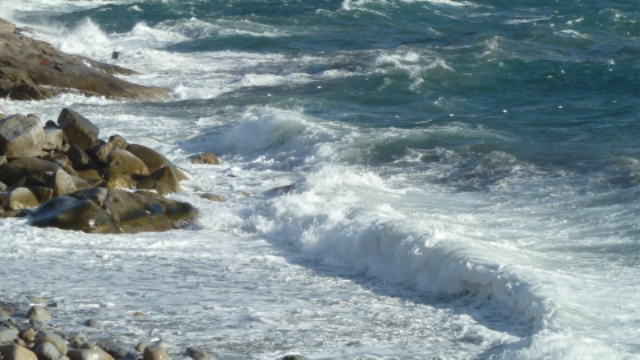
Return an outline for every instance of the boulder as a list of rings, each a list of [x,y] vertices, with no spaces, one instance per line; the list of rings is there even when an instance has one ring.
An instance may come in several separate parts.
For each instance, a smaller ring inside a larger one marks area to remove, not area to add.
[[[62,167],[55,163],[35,158],[21,158],[0,166],[0,181],[8,185],[10,185],[14,183],[24,176],[32,176],[38,179],[43,180],[46,173],[53,173]]]
[[[87,95],[105,96],[111,98],[125,98],[141,100],[164,99],[168,98],[168,90],[159,88],[137,85],[113,76],[115,73],[130,75],[136,72],[113,65],[105,64],[84,57],[66,54],[58,50],[48,43],[27,37],[14,31],[15,26],[3,20],[0,23],[0,97],[18,100],[35,100],[48,98],[62,92],[67,92],[71,89],[76,89]]]
[[[73,168],[73,164],[69,158],[64,153],[58,152],[52,152],[40,158],[43,160],[48,161],[57,164],[69,174],[75,176],[76,172]],[[70,146],[67,150],[68,151],[70,150]]]
[[[288,356],[284,356],[282,360],[310,360],[309,358],[301,355],[286,355]]]
[[[171,194],[173,191],[168,186],[163,183],[157,181],[147,177],[136,183],[136,189],[141,190],[155,190],[158,194],[163,195]]]
[[[70,360],[113,360],[113,357],[109,354],[105,352],[100,350],[86,349],[73,349],[68,351],[67,356]]]
[[[88,319],[90,320],[86,320],[83,324],[85,326],[97,329],[100,329],[101,325],[101,324],[98,320],[92,319]]]
[[[143,360],[170,360],[166,350],[162,344],[153,344],[148,346],[144,349],[143,356]]]
[[[69,342],[69,346],[74,349],[81,349],[82,345],[83,345],[88,342],[88,340],[87,336],[83,333],[79,333],[72,337]]]
[[[85,170],[99,170],[100,166],[82,149],[78,146],[74,144],[70,146],[66,153],[66,155],[71,163],[74,170],[80,171]]]
[[[10,218],[25,217],[29,215],[29,213],[25,210],[16,210],[4,211],[1,207],[0,209],[0,218]]]
[[[83,179],[75,176],[71,176],[71,178],[75,186],[78,190],[91,188],[92,187],[90,183]]]
[[[43,150],[56,150],[61,148],[63,143],[63,130],[56,127],[46,127],[43,129],[44,135],[44,139]]]
[[[129,144],[125,149],[130,152],[142,160],[148,168],[151,173],[165,166],[174,168],[179,180],[187,180],[186,176],[181,172],[165,157],[159,153],[149,148],[142,145],[134,144]]]
[[[55,172],[52,179],[50,186],[54,191],[56,196],[60,196],[77,191],[75,184],[71,176],[61,169],[60,169]]]
[[[0,344],[5,344],[14,342],[18,337],[18,333],[16,330],[9,328],[4,327],[0,327]]]
[[[201,164],[218,165],[220,164],[220,160],[218,158],[215,154],[209,152],[205,152],[205,153],[196,154],[189,157],[186,159],[189,161],[193,164]]]
[[[55,333],[49,330],[40,330],[37,334],[35,340],[35,345],[37,346],[41,344],[48,343],[52,344],[58,351],[62,355],[67,355],[68,347],[66,341],[62,337]]]
[[[0,156],[0,165],[3,165],[7,163],[8,161],[7,162],[7,157],[5,155],[1,155],[3,156]]]
[[[85,170],[77,171],[75,176],[85,181],[89,184],[94,186],[103,182],[104,181],[102,177],[100,176],[99,172],[93,169],[88,169],[90,170]]]
[[[1,182],[0,183],[0,192],[5,192],[7,188],[6,184],[5,184]]]
[[[73,110],[68,108],[64,108],[59,115],[57,122],[59,126],[63,131],[65,141],[69,144],[77,146],[84,150],[90,149],[99,143],[98,137],[99,133],[99,128],[97,127],[82,115]]]
[[[114,358],[119,359],[127,357],[130,353],[126,349],[116,342],[110,339],[102,339],[95,344],[107,353],[114,357]],[[134,357],[135,360],[135,354]]]
[[[109,178],[109,179],[106,184],[107,189],[130,189],[135,187],[136,185],[136,181],[132,180],[131,178],[127,176],[116,175]]]
[[[111,151],[115,149],[114,144],[112,143],[100,143],[87,152],[99,163],[103,165],[107,164],[109,160],[108,161],[108,156]]]
[[[117,149],[111,151],[108,157],[108,164],[105,171],[105,178],[109,179],[114,176],[118,175],[123,176],[135,176],[133,175],[145,176],[149,175],[149,169],[142,160],[127,150]]]
[[[23,346],[15,344],[0,346],[0,354],[3,360],[38,360],[36,355],[30,350]]]
[[[60,360],[61,354],[54,344],[47,342],[38,344],[35,348],[34,351],[39,360]]]
[[[147,177],[139,181],[137,185],[138,189],[156,190],[160,194],[177,193],[181,192],[181,190],[177,174],[175,168],[168,166],[164,166],[154,172]]]
[[[44,181],[37,178],[33,176],[25,176],[15,181],[11,186],[7,188],[7,191],[10,192],[14,189],[18,188],[19,187],[23,187],[31,189],[35,187],[45,186],[45,188],[48,184]],[[45,178],[46,180],[47,176],[45,173]]]
[[[40,227],[57,227],[62,229],[77,230],[88,232],[111,233],[132,233],[146,231],[164,231],[183,226],[197,218],[198,211],[190,204],[163,198],[151,193],[132,193],[122,190],[109,190],[102,188],[92,188],[69,194],[46,201],[36,210],[32,225]]]
[[[40,120],[37,116],[30,114],[26,116],[19,114],[0,120],[0,155],[4,155],[10,159],[25,157],[32,157],[40,155],[45,142],[45,134]]]
[[[20,332],[20,338],[22,338],[25,342],[30,343],[35,341],[36,333],[36,331],[32,328],[27,328]]]
[[[52,188],[46,187],[39,186],[35,187],[28,188],[33,194],[36,198],[39,204],[54,197],[55,197],[54,191]]]
[[[14,210],[27,209],[38,206],[39,202],[33,193],[27,188],[22,187],[18,187],[9,193],[7,197],[4,202],[3,207],[6,210]]]

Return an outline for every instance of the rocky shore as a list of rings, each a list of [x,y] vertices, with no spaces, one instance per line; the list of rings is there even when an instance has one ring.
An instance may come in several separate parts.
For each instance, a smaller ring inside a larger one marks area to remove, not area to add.
[[[37,100],[49,98],[64,92],[79,92],[88,96],[104,96],[108,98],[143,100],[160,100],[167,99],[169,93],[167,89],[138,85],[121,79],[113,75],[131,75],[137,72],[117,66],[106,64],[84,57],[67,54],[60,51],[48,43],[34,39],[24,35],[25,30],[17,28],[13,23],[0,19],[0,97],[8,98],[16,100]]]
[[[176,349],[161,342],[148,342],[140,339],[127,343],[113,338],[102,331],[102,322],[92,318],[82,321],[82,325],[88,331],[71,333],[55,324],[56,313],[61,304],[36,296],[25,297],[25,303],[21,304],[0,301],[0,360],[163,360],[168,360],[173,357],[189,357],[195,360],[216,360],[220,358],[197,347],[187,347],[183,349]],[[309,360],[305,356],[298,355],[286,355],[281,360]],[[131,315],[138,318],[146,317],[144,313],[136,312]]]

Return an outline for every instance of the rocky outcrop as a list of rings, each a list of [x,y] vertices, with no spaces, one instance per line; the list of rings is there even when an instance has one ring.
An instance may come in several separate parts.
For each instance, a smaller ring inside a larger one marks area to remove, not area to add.
[[[62,52],[45,42],[27,37],[16,31],[15,25],[0,19],[0,97],[6,97],[16,100],[37,100],[49,98],[59,93],[77,90],[86,95],[94,95],[115,98],[145,100],[164,99],[168,97],[168,90],[161,88],[142,86],[117,78],[113,74],[130,75],[136,72],[116,66],[105,64],[84,57],[71,55]]]
[[[144,146],[128,143],[120,136],[112,136],[109,143],[99,140],[99,129],[87,119],[71,109],[63,109],[56,124],[46,123],[45,128],[61,130],[61,139],[52,140],[53,146],[46,148],[42,125],[37,117],[17,115],[0,121],[0,144],[10,144],[0,148],[0,218],[23,216],[35,207],[32,225],[42,227],[56,227],[64,229],[103,233],[130,233],[146,231],[164,231],[180,227],[194,220],[199,212],[189,204],[168,199],[160,195],[180,192],[178,169],[162,155]],[[10,123],[14,118],[22,121],[7,127],[12,130],[3,135],[2,124]],[[42,136],[39,141],[31,141],[31,134],[39,130]],[[16,154],[31,154],[32,157],[16,157]],[[147,163],[155,169],[151,175]],[[135,193],[130,191],[136,188],[143,191]],[[142,159],[132,153],[129,149],[140,155]]]

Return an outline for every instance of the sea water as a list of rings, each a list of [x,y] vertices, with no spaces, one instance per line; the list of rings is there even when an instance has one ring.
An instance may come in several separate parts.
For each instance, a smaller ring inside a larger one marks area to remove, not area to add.
[[[62,107],[71,107],[95,122],[104,138],[116,134],[159,151],[192,174],[175,199],[189,201],[201,211],[198,221],[188,228],[159,234],[99,235],[31,227],[27,218],[0,221],[0,294],[3,300],[25,301],[25,295],[40,295],[56,301],[55,323],[68,329],[87,332],[91,339],[109,336],[133,345],[139,340],[164,341],[172,357],[181,358],[186,346],[198,346],[223,359],[275,359],[298,352],[314,359],[640,359],[640,28],[640,8],[636,0],[533,1],[375,0],[124,0],[120,1],[2,0],[0,16],[32,29],[32,35],[66,51],[140,71],[126,80],[169,88],[170,101],[142,103],[83,97],[72,93],[37,102],[0,101],[6,113],[36,113],[43,121],[56,118]],[[185,157],[204,151],[215,152],[224,162],[218,166],[189,164]],[[79,325],[90,317],[104,322],[102,330],[90,330]],[[213,203],[198,195],[214,192],[227,200]],[[148,316],[132,317],[136,310]]]

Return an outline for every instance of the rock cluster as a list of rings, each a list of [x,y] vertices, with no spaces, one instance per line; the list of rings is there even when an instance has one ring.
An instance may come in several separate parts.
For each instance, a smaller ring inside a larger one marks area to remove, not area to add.
[[[0,97],[18,100],[36,100],[48,98],[62,92],[67,92],[73,89],[87,95],[97,95],[112,98],[124,98],[140,100],[164,99],[168,97],[168,90],[160,88],[137,85],[115,77],[113,74],[130,75],[136,72],[121,67],[101,63],[85,57],[70,55],[62,52],[45,42],[33,39],[22,35],[13,23],[0,19]]]
[[[37,115],[13,115],[0,120],[0,217],[24,216],[30,213],[26,210],[35,207],[32,225],[104,233],[126,233],[144,231],[163,231],[182,226],[196,218],[197,210],[189,204],[164,198],[165,194],[181,192],[180,181],[186,179],[185,175],[164,156],[149,148],[138,144],[130,144],[121,136],[115,135],[104,141],[99,139],[99,129],[85,117],[71,109],[65,108],[61,112],[56,122],[49,121],[43,126]],[[136,188],[137,192],[127,191]]]
[[[182,351],[169,353],[162,341],[151,343],[139,341],[136,346],[112,339],[105,332],[98,330],[101,326],[95,327],[100,322],[91,318],[82,323],[89,329],[89,334],[97,338],[92,341],[83,331],[74,335],[65,331],[59,326],[52,324],[55,319],[55,311],[52,315],[46,308],[40,305],[33,305],[25,315],[20,313],[18,305],[0,302],[0,359],[5,360],[169,360],[172,356],[187,356],[194,360],[219,360],[217,356],[206,352],[200,348],[190,346]],[[306,356],[299,355],[285,355],[281,360],[309,360]]]

